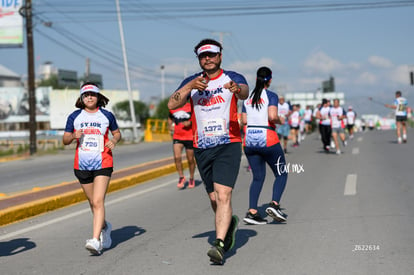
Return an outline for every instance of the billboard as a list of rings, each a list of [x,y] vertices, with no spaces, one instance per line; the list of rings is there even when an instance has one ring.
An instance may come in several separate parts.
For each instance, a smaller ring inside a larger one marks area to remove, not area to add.
[[[23,47],[23,17],[19,14],[19,10],[22,6],[23,0],[1,0],[0,3],[0,47]]]
[[[76,110],[75,103],[79,95],[79,90],[69,89],[61,90],[55,89],[50,91],[50,125],[51,129],[58,130],[65,128],[67,118],[69,114]],[[102,94],[111,99],[105,109],[112,111],[112,106],[117,103],[124,101],[129,100],[129,91],[101,90]],[[139,91],[132,91],[132,97],[134,101],[139,101],[140,97]],[[119,127],[123,128],[122,127],[123,121],[118,120]]]
[[[24,122],[29,122],[29,98],[27,89],[23,87],[0,87],[0,123],[5,122],[9,123]],[[35,92],[36,96],[36,111],[37,121],[48,121],[49,118],[50,104],[49,96],[51,89],[50,87],[38,87]]]

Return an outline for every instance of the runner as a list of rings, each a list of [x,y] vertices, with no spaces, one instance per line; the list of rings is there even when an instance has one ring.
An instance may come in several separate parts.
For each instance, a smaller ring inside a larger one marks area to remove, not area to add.
[[[121,134],[118,127],[117,122],[113,114],[102,108],[107,105],[109,99],[102,95],[97,85],[90,82],[83,84],[80,90],[80,96],[77,100],[75,106],[79,109],[70,114],[67,121],[63,138],[63,144],[66,145],[72,144],[73,140],[77,141],[74,164],[74,173],[79,181],[84,192],[88,200],[93,216],[93,234],[92,238],[87,240],[85,248],[95,255],[100,255],[103,249],[110,248],[112,242],[110,234],[111,234],[112,225],[107,221],[105,221],[105,211],[104,202],[106,193],[113,170],[113,162],[112,151],[121,138]],[[109,138],[109,130],[113,137]]]
[[[338,139],[338,134],[344,146],[348,145],[345,139],[345,134],[344,127],[345,129],[344,119],[346,118],[345,111],[339,104],[339,99],[334,99],[333,102],[333,108],[332,106],[329,112],[329,115],[331,119],[332,134],[332,138],[333,138],[336,150],[336,154],[341,154],[341,152]]]
[[[252,170],[253,178],[250,186],[249,197],[249,209],[244,219],[247,224],[266,224],[267,220],[262,217],[257,209],[259,197],[262,189],[266,174],[266,162],[272,170],[275,177],[273,188],[272,201],[266,209],[267,214],[279,222],[286,221],[286,216],[280,209],[279,203],[285,188],[288,176],[287,169],[278,169],[279,164],[285,165],[285,157],[277,135],[275,131],[275,123],[283,124],[284,120],[279,118],[277,109],[278,103],[278,96],[273,92],[268,89],[272,80],[272,71],[266,67],[260,67],[257,72],[256,85],[248,99],[244,101],[242,112],[242,123],[247,126],[246,135],[244,139],[244,151]]]
[[[387,104],[384,106],[395,110],[396,121],[397,131],[397,141],[400,145],[402,142],[406,143],[407,141],[407,132],[406,128],[407,114],[407,106],[408,104],[407,99],[405,99],[402,95],[401,91],[397,91],[395,94],[395,99],[393,105]],[[402,132],[402,139],[401,136],[401,130]]]
[[[238,220],[238,216],[232,215],[231,196],[237,179],[241,158],[241,137],[237,114],[237,101],[246,99],[249,93],[249,89],[245,78],[237,72],[223,70],[221,66],[222,56],[222,47],[220,43],[211,39],[204,39],[197,44],[194,49],[202,71],[186,78],[171,96],[168,103],[169,109],[175,109],[184,105],[189,98],[193,109],[192,118],[193,142],[197,166],[209,197],[215,216],[216,238],[211,249],[207,253],[213,263],[224,264],[224,253],[234,246]]]
[[[355,120],[357,116],[357,115],[353,109],[353,107],[349,105],[348,110],[346,113],[347,123],[347,127],[350,139],[353,139],[354,135]]]
[[[296,104],[292,105],[293,109],[291,114],[289,117],[289,123],[291,130],[290,132],[292,139],[293,144],[291,145],[294,147],[298,147],[299,145],[299,133],[301,117],[299,113],[299,106]]]
[[[307,105],[305,110],[303,118],[305,123],[305,134],[304,136],[308,135],[312,133],[312,117],[313,113],[310,105]]]
[[[316,117],[320,120],[319,125],[324,152],[328,153],[330,152],[331,134],[331,121],[329,115],[330,107],[331,109],[329,100],[323,98],[321,106],[317,112]]]
[[[290,129],[289,123],[288,119],[291,113],[289,104],[286,101],[285,103],[285,99],[283,95],[282,94],[280,97],[279,95],[278,111],[278,115],[283,121],[284,119],[284,124],[280,125],[278,125],[277,130],[278,135],[280,140],[282,140],[283,138],[283,143],[284,153],[287,154],[287,146],[289,137]]]
[[[188,183],[188,188],[194,188],[195,186],[194,174],[195,170],[195,162],[193,146],[193,138],[191,124],[191,103],[186,103],[183,107],[174,110],[170,110],[168,120],[169,127],[172,132],[173,130],[173,151],[176,168],[179,175],[179,179],[177,184],[177,188],[181,189],[185,186],[186,179],[184,175],[182,161],[182,152],[185,147],[186,156],[188,162],[190,177]]]
[[[321,109],[321,103],[318,103],[314,109],[312,115],[315,120],[315,124],[318,128],[319,135],[319,139],[322,140],[321,127],[319,127],[320,123],[320,119],[317,116],[317,112],[318,114],[320,107]]]

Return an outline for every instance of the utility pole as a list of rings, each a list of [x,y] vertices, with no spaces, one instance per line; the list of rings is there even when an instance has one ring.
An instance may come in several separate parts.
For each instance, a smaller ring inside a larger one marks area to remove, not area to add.
[[[227,32],[212,32],[213,35],[218,35],[219,37],[219,41],[222,46],[223,46],[223,41],[224,35],[231,35],[231,33]]]
[[[88,58],[86,59],[85,76],[85,81],[89,81],[90,71],[90,59]]]
[[[30,155],[35,154],[37,150],[36,145],[36,104],[35,83],[34,60],[33,32],[32,19],[32,11],[31,0],[25,0],[25,4],[19,12],[26,20],[26,35],[27,43],[28,65],[28,85],[29,107],[29,119],[30,141]]]

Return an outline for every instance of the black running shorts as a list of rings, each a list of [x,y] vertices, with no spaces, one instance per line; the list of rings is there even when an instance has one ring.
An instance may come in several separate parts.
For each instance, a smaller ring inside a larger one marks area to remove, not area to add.
[[[111,177],[113,170],[113,168],[102,168],[104,169],[96,170],[90,170],[92,171],[86,170],[80,170],[74,169],[74,173],[77,178],[81,184],[86,184],[91,183],[93,182],[95,177],[101,175]]]
[[[396,121],[398,122],[402,122],[407,121],[407,116],[396,116]]]
[[[193,149],[193,141],[191,140],[184,140],[174,139],[173,142],[173,144],[183,144],[186,149]]]
[[[213,148],[205,149],[194,148],[195,157],[200,174],[205,186],[207,193],[210,193],[214,191],[214,183],[216,183],[234,188],[239,171],[241,158],[241,143],[237,142],[238,143],[231,143],[217,146]]]

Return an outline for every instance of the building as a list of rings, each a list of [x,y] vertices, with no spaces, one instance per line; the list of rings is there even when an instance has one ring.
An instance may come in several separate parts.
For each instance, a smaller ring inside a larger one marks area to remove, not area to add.
[[[0,87],[16,87],[23,86],[21,76],[0,64]]]
[[[345,102],[345,97],[344,93],[340,92],[331,92],[323,93],[318,90],[318,91],[314,92],[296,93],[289,93],[285,94],[285,97],[286,101],[291,103],[292,104],[300,104],[302,108],[304,108],[308,105],[314,107],[318,104],[321,103],[323,98],[329,99],[332,102],[333,99],[339,99],[341,107],[342,106],[344,106]]]

